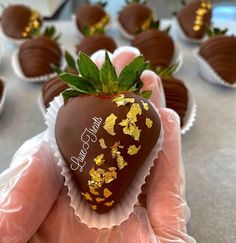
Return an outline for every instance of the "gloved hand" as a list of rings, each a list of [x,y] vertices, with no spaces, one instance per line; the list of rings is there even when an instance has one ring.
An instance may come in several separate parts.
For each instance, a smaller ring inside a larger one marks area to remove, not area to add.
[[[165,243],[196,242],[186,232],[186,224],[189,218],[189,210],[184,198],[185,185],[181,154],[180,127],[178,116],[172,111],[161,107],[159,110],[164,129],[164,141],[163,148],[155,162],[150,174],[147,178],[147,182],[143,187],[143,191],[140,197],[140,205],[135,207],[133,212],[128,219],[120,225],[109,229],[89,229],[86,225],[81,223],[78,217],[74,215],[73,209],[70,205],[70,200],[67,194],[67,189],[63,184],[63,178],[60,173],[60,169],[57,165],[57,161],[50,148],[47,138],[47,131],[26,142],[16,153],[9,168],[0,175],[0,243],[38,242],[53,243],[107,243],[145,243]],[[159,108],[163,101],[163,92],[160,79],[150,71],[144,71],[141,77],[145,84],[146,88],[151,87],[154,91],[151,98]],[[138,54],[137,50],[123,49],[115,54],[113,60],[117,73]],[[103,58],[100,52],[92,57],[99,67]]]

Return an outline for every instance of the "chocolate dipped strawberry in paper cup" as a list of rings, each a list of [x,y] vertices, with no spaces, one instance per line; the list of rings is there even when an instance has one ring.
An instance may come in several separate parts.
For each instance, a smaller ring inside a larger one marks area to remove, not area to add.
[[[113,55],[103,52],[103,56],[97,57],[96,65],[85,53],[80,53],[78,61],[80,75],[74,75],[65,72],[59,77],[68,84],[69,88],[63,92],[62,96],[56,98],[52,103],[47,113],[46,118],[49,129],[49,138],[51,146],[58,160],[58,164],[62,169],[62,174],[65,178],[65,184],[68,188],[68,194],[71,199],[71,205],[74,209],[75,214],[79,217],[81,221],[90,227],[99,228],[109,228],[120,224],[128,218],[138,200],[138,196],[155,159],[161,149],[163,138],[163,130],[159,114],[155,106],[148,99],[151,94],[148,90],[141,90],[143,84],[141,80],[142,74],[146,66],[143,56],[138,56],[130,59],[124,58],[126,51],[119,51]],[[121,68],[122,60],[128,64]]]
[[[221,30],[218,28],[213,28],[208,30],[209,38],[207,41],[205,41],[195,53],[196,58],[199,72],[203,79],[209,82],[223,86],[232,88],[236,88],[236,37],[232,35],[225,35],[228,29]]]
[[[175,25],[177,32],[177,33],[182,40],[189,42],[197,43],[201,43],[206,37],[207,29],[211,24],[212,10],[212,6],[210,2],[206,0],[193,0],[186,4],[183,0],[184,5],[180,11],[178,11],[175,20]]]

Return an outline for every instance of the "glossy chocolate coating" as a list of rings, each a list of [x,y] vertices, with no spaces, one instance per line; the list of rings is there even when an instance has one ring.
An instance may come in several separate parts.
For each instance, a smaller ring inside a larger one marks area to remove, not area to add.
[[[68,88],[68,85],[58,77],[56,77],[47,81],[43,84],[42,91],[43,100],[45,108],[47,108],[49,107],[49,103],[57,96],[60,95],[61,92]]]
[[[161,77],[162,81],[166,100],[166,107],[172,109],[177,112],[180,118],[181,124],[182,127],[184,120],[188,106],[188,91],[186,87],[182,81],[173,77],[165,78]]]
[[[62,53],[59,44],[55,41],[51,39],[44,37],[41,37],[30,40],[28,40],[21,45],[19,51],[19,60],[23,73],[28,77],[35,77],[48,74],[52,72],[51,64],[53,64],[57,66],[60,66],[62,57]]]
[[[119,21],[122,27],[130,34],[134,35],[140,32],[142,24],[147,20],[153,15],[152,10],[147,6],[143,4],[137,3],[133,3],[126,5],[120,12],[118,18]]]
[[[31,14],[31,9],[28,7],[23,5],[19,5],[15,4],[17,5],[10,5],[6,8],[4,10],[2,14],[1,21],[2,31],[3,29],[4,34],[12,38],[20,39],[23,38],[22,34],[24,31],[30,20]]]
[[[79,155],[83,145],[81,139],[88,141],[90,135],[89,147],[85,159],[86,163],[81,173],[79,170],[71,170],[80,192],[89,192],[88,181],[90,178],[89,172],[92,167],[98,168],[93,159],[100,154],[104,154],[105,162],[99,167],[106,170],[110,167],[117,167],[116,159],[112,158],[111,151],[111,147],[118,141],[124,148],[120,149],[121,154],[128,165],[121,170],[117,169],[117,178],[108,184],[104,184],[97,190],[101,196],[105,186],[113,193],[105,202],[114,200],[114,204],[110,207],[103,205],[103,202],[99,203],[95,202],[95,196],[91,195],[94,201],[86,201],[90,204],[96,204],[98,209],[94,212],[101,213],[105,213],[114,207],[121,199],[130,183],[140,167],[145,161],[159,138],[161,126],[159,116],[150,104],[148,112],[142,108],[142,115],[138,115],[137,120],[138,127],[142,130],[139,141],[134,140],[134,138],[123,133],[123,128],[118,124],[124,119],[126,119],[126,113],[130,110],[131,104],[123,106],[117,107],[116,103],[112,102],[113,97],[85,96],[81,97],[72,98],[63,106],[60,109],[57,116],[55,128],[55,134],[59,149],[66,163],[71,167],[71,157]],[[116,135],[112,137],[103,127],[104,120],[112,113],[118,117],[114,127]],[[84,131],[92,127],[93,123],[93,117],[102,118],[102,122],[96,134],[96,138],[90,133],[83,135]],[[134,155],[129,155],[127,152],[129,145],[141,146],[140,151]],[[126,94],[126,97],[134,97],[136,102],[142,107],[141,100],[147,102],[146,100],[133,94]],[[98,140],[103,138],[107,146],[107,149],[102,149],[99,144]],[[150,118],[153,122],[153,126],[149,128],[145,125],[146,117]]]
[[[104,17],[106,16],[106,13],[102,7],[98,4],[82,4],[78,9],[76,12],[76,20],[77,26],[82,33],[85,27],[87,27],[92,26],[97,23]]]
[[[199,51],[199,55],[203,57],[215,71],[222,79],[231,84],[232,84],[236,83],[236,37],[232,36],[217,36],[211,38],[202,44]]]
[[[202,20],[203,24],[200,29],[199,31],[194,31],[193,26],[194,28],[194,23],[196,19],[196,12],[200,7],[202,2],[206,2],[205,1],[199,0],[194,0],[184,6],[183,7],[177,14],[177,19],[183,31],[186,35],[187,36],[194,39],[199,39],[203,38],[206,32],[208,26],[210,25],[211,21],[212,12],[210,11],[205,15],[204,15]]]
[[[86,53],[87,55],[91,55],[97,51],[103,49],[104,49],[112,53],[117,47],[116,43],[115,42],[111,37],[104,35],[94,35],[96,36],[87,37],[83,38],[77,47],[77,52],[81,52],[79,51]]]
[[[169,35],[165,32],[154,29],[152,29],[141,33],[137,35],[131,44],[135,47],[139,49],[140,51],[144,56],[146,60],[150,61],[152,67],[155,68],[159,66],[163,68],[165,68],[169,66],[171,62],[174,52],[174,45],[173,41]]]

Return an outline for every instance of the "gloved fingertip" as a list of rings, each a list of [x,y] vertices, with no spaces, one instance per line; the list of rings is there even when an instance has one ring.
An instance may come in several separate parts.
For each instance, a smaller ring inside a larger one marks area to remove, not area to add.
[[[159,110],[161,118],[164,128],[165,132],[167,130],[179,129],[180,131],[180,119],[178,115],[174,110],[167,108],[160,108]]]

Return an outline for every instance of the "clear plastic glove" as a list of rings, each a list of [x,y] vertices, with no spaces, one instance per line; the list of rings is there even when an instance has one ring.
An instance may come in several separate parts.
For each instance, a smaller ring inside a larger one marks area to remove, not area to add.
[[[47,131],[33,138],[25,143],[14,156],[10,168],[0,175],[0,243],[36,242],[57,243],[107,243],[155,243],[174,243],[195,242],[195,240],[186,234],[186,224],[189,217],[189,210],[184,198],[185,185],[181,154],[179,117],[172,111],[161,107],[160,114],[164,129],[164,142],[163,149],[160,153],[143,188],[143,192],[140,196],[140,205],[135,207],[133,212],[128,219],[120,225],[109,229],[98,230],[90,229],[75,216],[67,193],[67,189],[63,184],[63,178],[60,174],[60,169],[56,164],[56,159],[53,155],[47,140]],[[113,59],[117,72],[137,55],[131,50],[118,53]],[[157,90],[152,97],[160,106],[163,92],[160,80],[156,78],[157,84],[152,86]],[[149,80],[147,75],[143,81]],[[98,65],[100,58],[95,60]],[[124,62],[120,61],[123,57]]]

